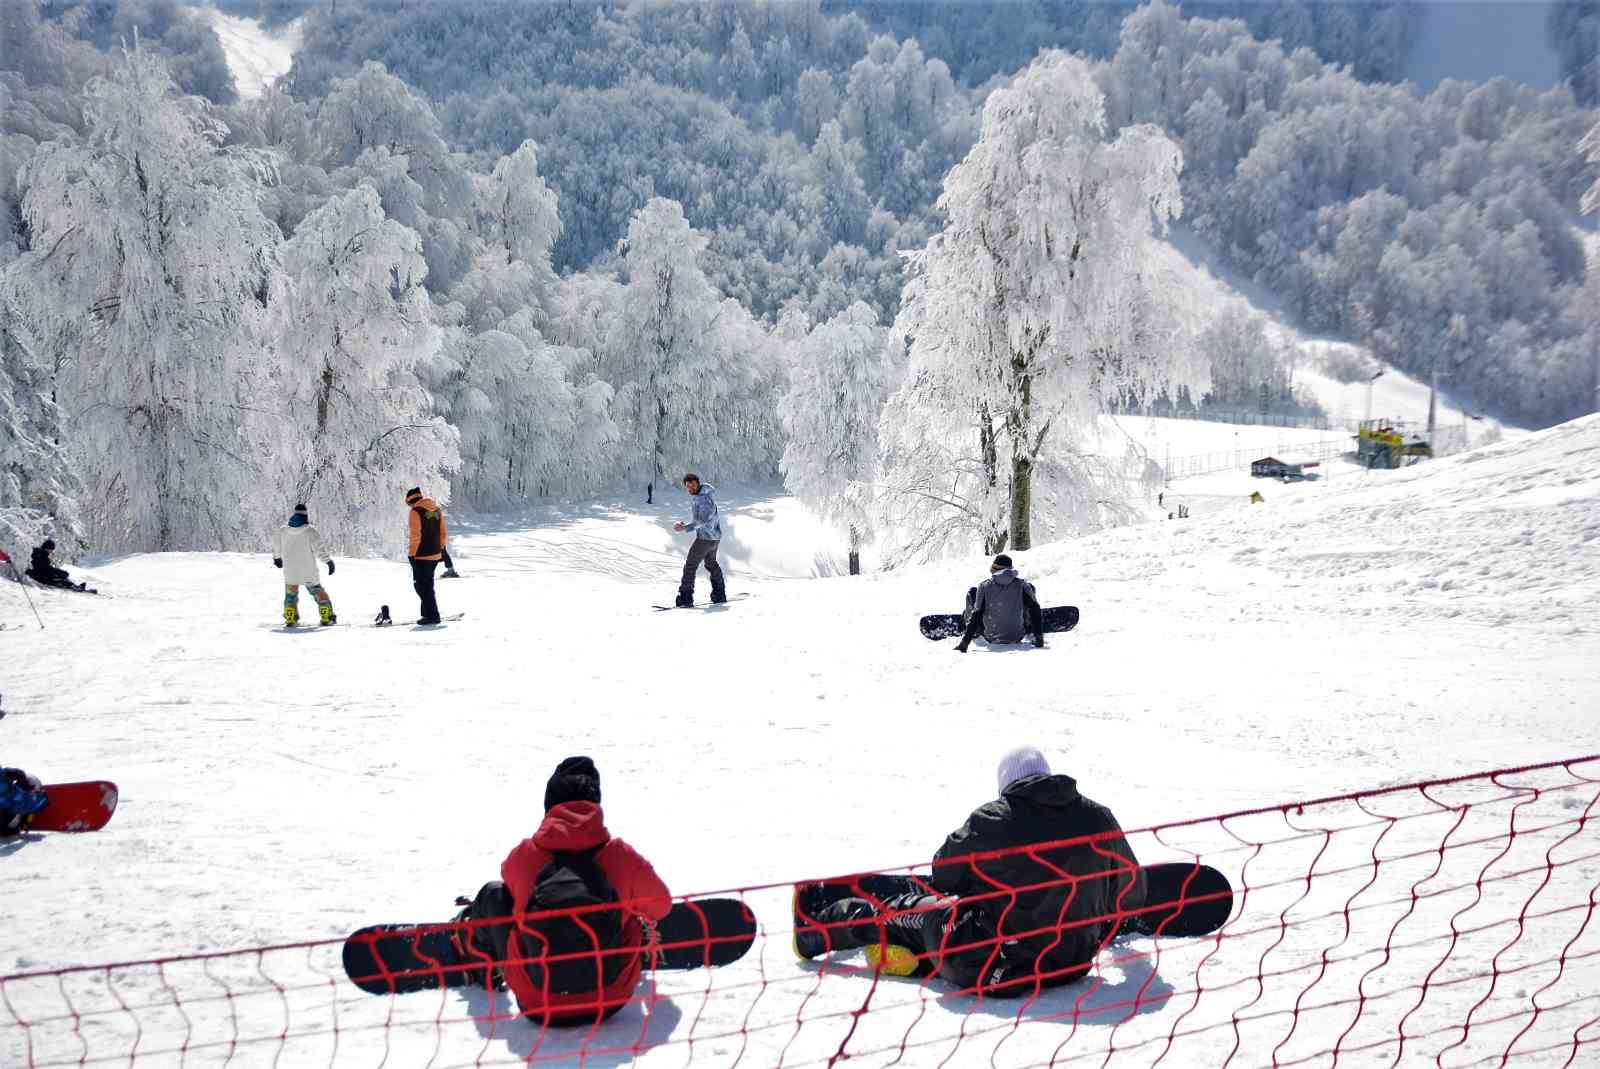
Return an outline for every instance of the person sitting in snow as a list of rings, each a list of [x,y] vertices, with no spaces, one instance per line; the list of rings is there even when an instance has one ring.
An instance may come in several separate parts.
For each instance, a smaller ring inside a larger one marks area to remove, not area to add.
[[[53,539],[48,538],[39,546],[34,548],[31,553],[31,560],[26,575],[42,585],[87,592],[86,583],[73,583],[67,570],[55,567],[50,557],[57,547]]]
[[[675,606],[681,608],[693,607],[694,588],[699,566],[703,561],[710,579],[712,604],[721,604],[727,601],[724,579],[717,557],[722,531],[714,496],[714,487],[702,483],[697,473],[689,472],[683,476],[683,487],[693,500],[691,520],[675,522],[674,530],[678,532],[693,531],[696,537],[687,554]]]
[[[491,984],[500,978],[511,988],[521,1013],[540,1025],[594,1025],[628,1004],[641,975],[646,922],[661,921],[671,909],[671,894],[647,860],[607,830],[600,804],[600,774],[589,756],[573,756],[561,761],[548,782],[544,798],[545,814],[537,831],[511,851],[501,866],[501,880],[487,882],[456,919],[465,922],[514,917],[509,923],[464,925],[454,936],[462,958],[488,965]],[[548,910],[574,909],[578,912],[550,915]]]
[[[1000,554],[995,557],[991,565],[991,576],[978,587],[969,589],[964,614],[966,628],[955,650],[965,653],[974,637],[981,632],[989,644],[1020,643],[1025,634],[1032,634],[1035,648],[1044,647],[1042,613],[1033,585],[1018,576],[1008,555]]]
[[[43,809],[48,801],[39,779],[15,768],[0,768],[0,837],[16,836],[26,831],[33,815]]]
[[[285,589],[283,611],[285,625],[292,628],[298,625],[299,586],[304,584],[317,603],[321,626],[331,626],[337,623],[330,597],[322,586],[317,564],[319,560],[325,561],[330,577],[335,571],[335,563],[327,554],[323,539],[316,527],[310,523],[307,506],[302,503],[295,506],[286,526],[277,530],[274,537],[274,566],[284,570]]]
[[[1072,777],[1052,773],[1042,752],[1023,746],[1004,755],[998,766],[999,798],[976,809],[935,854],[931,877],[867,875],[843,884],[801,884],[794,895],[794,951],[802,959],[864,947],[869,964],[897,977],[937,975],[967,992],[1009,998],[1083,978],[1098,954],[1119,931],[1123,918],[1146,903],[1146,878],[1112,811],[1082,795]]]

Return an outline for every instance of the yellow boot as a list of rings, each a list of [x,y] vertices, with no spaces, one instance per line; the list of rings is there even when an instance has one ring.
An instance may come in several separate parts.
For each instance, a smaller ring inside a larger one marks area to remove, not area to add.
[[[919,970],[920,964],[918,956],[905,947],[893,943],[868,945],[865,949],[866,961],[875,969],[879,969],[886,974],[899,977],[912,976]]]

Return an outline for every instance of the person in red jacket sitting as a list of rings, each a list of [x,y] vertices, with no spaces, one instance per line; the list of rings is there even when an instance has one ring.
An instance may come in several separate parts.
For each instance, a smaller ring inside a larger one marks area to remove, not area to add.
[[[560,762],[546,787],[544,819],[535,833],[512,850],[501,866],[501,880],[486,883],[457,920],[472,921],[511,917],[510,924],[467,924],[457,936],[464,957],[478,961],[490,958],[516,998],[520,1013],[541,1025],[585,1025],[607,1018],[629,1002],[645,965],[646,923],[662,920],[671,908],[671,894],[647,860],[606,829],[600,802],[600,776],[591,758],[576,755]]]

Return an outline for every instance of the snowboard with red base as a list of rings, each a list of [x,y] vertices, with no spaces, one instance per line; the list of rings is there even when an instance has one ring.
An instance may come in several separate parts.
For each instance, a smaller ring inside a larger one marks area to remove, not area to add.
[[[46,806],[30,818],[26,831],[81,832],[96,831],[107,825],[116,809],[119,795],[117,785],[108,781],[87,781],[61,784],[46,784],[41,787],[47,798]]]
[[[400,994],[449,987],[483,986],[486,978],[485,964],[461,955],[452,937],[464,927],[462,921],[432,924],[392,924],[365,927],[348,936],[341,957],[348,977],[361,990],[375,994]],[[752,946],[758,929],[755,915],[741,899],[711,898],[676,903],[666,917],[655,925],[656,937],[655,969],[684,970],[729,964],[740,959]],[[648,951],[643,959],[646,969],[652,966]]]

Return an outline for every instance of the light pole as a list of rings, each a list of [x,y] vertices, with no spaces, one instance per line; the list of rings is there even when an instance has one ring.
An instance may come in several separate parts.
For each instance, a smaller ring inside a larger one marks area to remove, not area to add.
[[[1380,369],[1368,379],[1366,393],[1366,413],[1364,422],[1369,422],[1372,418],[1373,386],[1377,379],[1381,377],[1386,373],[1386,369]]]

